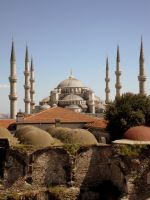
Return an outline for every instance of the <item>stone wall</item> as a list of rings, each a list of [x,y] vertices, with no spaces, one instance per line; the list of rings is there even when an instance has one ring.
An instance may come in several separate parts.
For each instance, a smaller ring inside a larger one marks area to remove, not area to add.
[[[8,187],[10,186],[16,181],[20,178],[25,176],[26,166],[28,165],[26,164],[28,157],[23,154],[17,151],[12,150],[8,150],[7,153],[5,165],[4,174],[5,185]]]
[[[71,155],[61,147],[52,147],[31,151],[23,152],[19,150],[8,149],[7,153],[4,172],[4,179],[5,187],[8,188],[14,187],[17,181],[22,180],[25,184],[25,186],[22,183],[22,187],[28,186],[32,188],[36,187],[41,188],[62,187],[77,188],[80,193],[78,197],[76,196],[71,200],[88,200],[87,195],[93,200],[100,199],[99,195],[105,195],[98,192],[103,188],[105,192],[107,185],[112,191],[115,189],[117,194],[121,195],[119,200],[145,200],[150,198],[150,152],[149,147],[143,151],[137,151],[138,154],[123,155],[123,153],[114,146],[104,145],[106,146],[99,146],[83,147],[79,149],[75,156]]]
[[[71,171],[70,158],[69,154],[64,150],[62,148],[60,148],[55,149],[50,149],[38,151],[33,154],[32,175],[33,183],[36,184],[40,185],[44,185],[48,187],[55,185],[66,185],[70,178]]]

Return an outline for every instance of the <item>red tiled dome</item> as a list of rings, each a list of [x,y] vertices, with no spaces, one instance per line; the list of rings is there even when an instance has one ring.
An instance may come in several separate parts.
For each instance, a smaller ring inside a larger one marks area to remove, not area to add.
[[[145,126],[138,126],[130,128],[125,132],[124,137],[124,139],[127,139],[141,141],[150,141],[150,128]]]

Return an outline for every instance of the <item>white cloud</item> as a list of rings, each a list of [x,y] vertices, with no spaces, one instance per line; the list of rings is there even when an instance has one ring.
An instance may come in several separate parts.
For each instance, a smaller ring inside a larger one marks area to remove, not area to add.
[[[0,88],[9,88],[10,87],[9,84],[0,84]]]

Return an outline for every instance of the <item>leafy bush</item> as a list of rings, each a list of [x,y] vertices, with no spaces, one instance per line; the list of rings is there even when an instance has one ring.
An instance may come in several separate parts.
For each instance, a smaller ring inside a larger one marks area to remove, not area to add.
[[[142,125],[150,126],[150,97],[148,96],[137,94],[128,93],[124,94],[120,97],[115,99],[114,101],[107,105],[105,113],[105,119],[108,121],[106,129],[109,133],[112,140],[118,139],[122,138],[125,131],[129,129],[130,127]]]
[[[140,153],[145,149],[147,149],[147,146],[145,145],[122,145],[117,147],[117,152],[119,155],[126,156],[132,156],[130,157],[135,156],[139,156]]]

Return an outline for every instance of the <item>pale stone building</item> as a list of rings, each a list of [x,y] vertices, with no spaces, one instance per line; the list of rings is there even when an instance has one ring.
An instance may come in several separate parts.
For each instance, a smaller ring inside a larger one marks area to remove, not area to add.
[[[92,114],[103,112],[105,104],[99,97],[95,96],[94,92],[88,87],[84,86],[84,84],[79,80],[74,77],[71,72],[71,75],[66,79],[60,82],[56,88],[50,92],[50,96],[45,98],[39,102],[40,106],[36,106],[36,110],[42,109],[46,109],[50,107],[54,107],[57,106],[61,107],[68,108],[77,112],[94,113]]]

